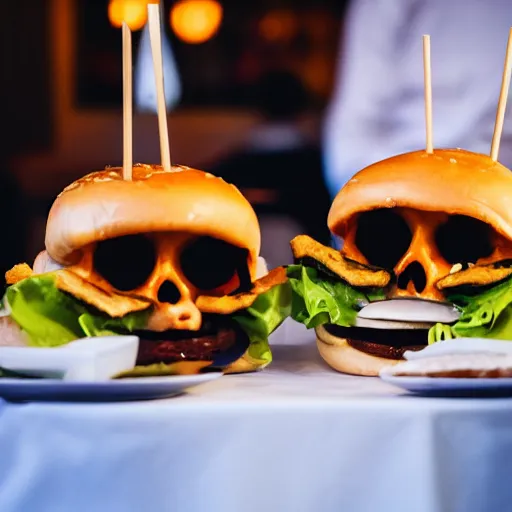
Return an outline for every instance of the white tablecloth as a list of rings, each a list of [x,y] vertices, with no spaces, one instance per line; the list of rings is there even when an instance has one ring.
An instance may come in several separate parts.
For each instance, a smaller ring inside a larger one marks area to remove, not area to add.
[[[278,332],[274,364],[262,373],[237,376],[227,376],[192,390],[188,395],[159,401],[115,404],[2,404],[0,410],[0,512],[141,512],[146,511],[214,512],[505,512],[512,509],[512,399],[444,399],[412,397],[374,378],[355,378],[332,372],[321,363],[310,335],[298,337],[292,324]]]

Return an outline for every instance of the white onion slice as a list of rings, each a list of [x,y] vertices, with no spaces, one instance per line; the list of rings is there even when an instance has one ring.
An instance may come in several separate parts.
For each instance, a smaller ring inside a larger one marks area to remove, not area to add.
[[[63,266],[53,260],[48,254],[46,250],[39,253],[35,259],[33,266],[33,271],[36,275],[54,271],[59,270],[63,268]]]
[[[391,299],[371,303],[363,308],[358,314],[358,318],[373,320],[382,320],[398,322],[443,323],[448,324],[456,322],[459,319],[460,313],[453,305],[444,303],[419,299]]]
[[[380,320],[376,320],[356,317],[355,327],[390,330],[402,330],[423,329],[423,330],[431,328],[436,323],[428,322],[404,322],[398,321]]]
[[[257,260],[256,275],[256,279],[259,279],[269,273],[268,267],[266,261],[262,256],[258,256]]]

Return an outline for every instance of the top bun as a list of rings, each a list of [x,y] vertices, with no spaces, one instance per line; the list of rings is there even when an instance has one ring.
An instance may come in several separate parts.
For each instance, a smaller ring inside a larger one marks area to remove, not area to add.
[[[339,192],[333,202],[328,217],[328,226],[333,233],[344,238],[352,217],[360,212],[382,208],[403,207],[426,211],[433,211],[465,215],[478,219],[489,224],[508,239],[512,239],[512,175],[511,171],[488,156],[459,149],[436,150],[430,155],[425,150],[402,154],[386,159],[369,166],[357,173]]]
[[[49,256],[59,264],[68,265],[76,263],[81,257],[81,248],[98,241],[131,234],[168,231],[182,231],[218,238],[249,251],[249,266],[252,277],[255,272],[260,248],[260,230],[256,215],[250,204],[236,187],[209,173],[181,166],[173,166],[170,172],[165,172],[161,166],[138,164],[133,167],[132,181],[123,181],[122,168],[110,168],[89,174],[73,183],[63,190],[52,205],[47,222],[45,244]]]

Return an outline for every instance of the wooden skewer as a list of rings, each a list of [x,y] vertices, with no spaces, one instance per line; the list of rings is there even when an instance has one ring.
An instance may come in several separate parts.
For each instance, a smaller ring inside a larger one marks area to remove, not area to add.
[[[159,130],[161,157],[162,165],[165,171],[171,171],[171,166],[167,119],[164,88],[163,67],[161,37],[160,8],[160,4],[148,4],[148,15],[150,38],[154,71],[156,84]]]
[[[133,159],[132,146],[133,142],[132,129],[132,58],[131,31],[124,21],[122,25],[123,57],[123,179],[129,181],[132,179]]]
[[[505,115],[507,101],[511,78],[512,66],[512,27],[509,33],[509,35],[503,72],[502,79],[501,90],[498,105],[493,136],[490,156],[493,161],[497,161],[498,159],[499,150]]]
[[[430,39],[430,35],[423,35],[423,54],[424,76],[425,113],[426,123],[426,150],[429,154],[433,153],[433,140],[432,117],[432,96],[431,73]]]

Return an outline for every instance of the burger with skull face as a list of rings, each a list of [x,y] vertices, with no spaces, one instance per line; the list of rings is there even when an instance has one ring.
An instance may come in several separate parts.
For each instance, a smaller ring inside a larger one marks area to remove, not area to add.
[[[159,166],[135,165],[131,182],[123,180],[121,168],[110,168],[90,174],[68,186],[55,200],[48,217],[45,242],[46,248],[36,259],[33,270],[26,265],[17,265],[5,276],[10,285],[5,292],[1,342],[12,345],[57,346],[87,336],[133,333],[140,337],[138,365],[140,373],[166,373],[172,364],[173,371],[193,362],[231,372],[251,371],[265,367],[271,359],[267,338],[289,313],[285,271],[281,268],[268,273],[259,255],[260,233],[258,221],[253,209],[238,189],[213,175],[186,167],[175,166],[169,173]]]
[[[291,317],[316,331],[319,353],[337,371],[362,375],[377,375],[382,367],[398,362],[406,350],[415,350],[444,339],[467,337],[482,337],[512,340],[512,172],[487,156],[458,150],[436,150],[431,154],[421,151],[399,155],[374,164],[357,173],[336,196],[328,216],[328,226],[343,242],[341,251],[326,247],[305,236],[296,237],[291,243],[296,263],[287,270],[293,292]]]

